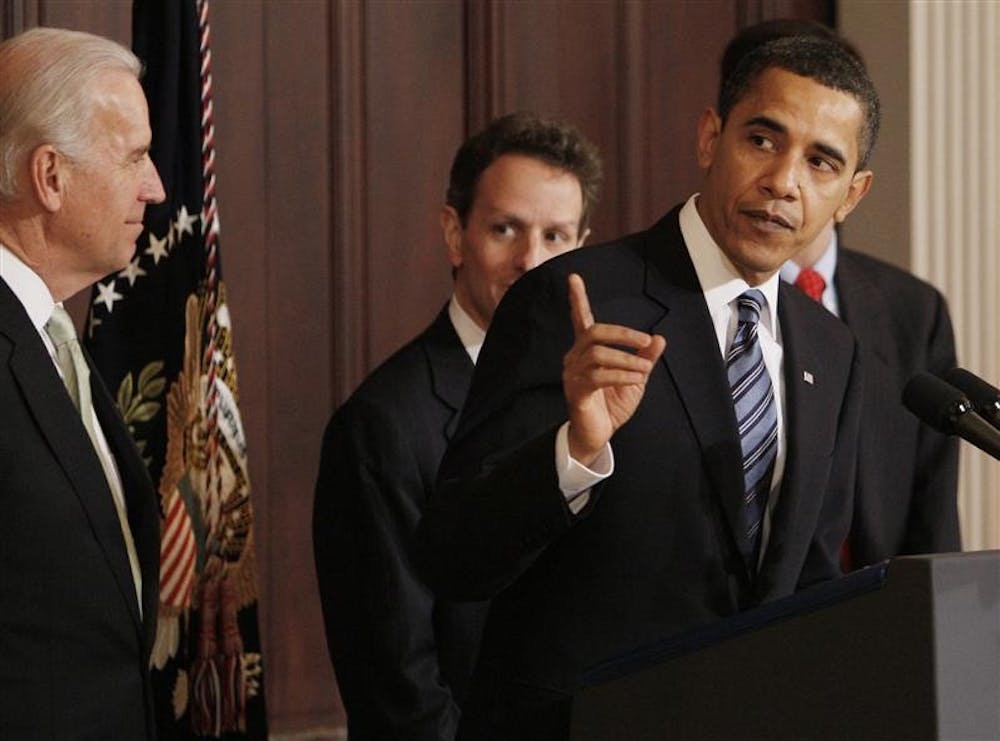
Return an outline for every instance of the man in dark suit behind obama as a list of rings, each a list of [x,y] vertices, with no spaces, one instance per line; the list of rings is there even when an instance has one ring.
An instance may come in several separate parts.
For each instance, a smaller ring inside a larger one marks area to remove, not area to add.
[[[374,371],[332,418],[325,434],[314,511],[314,547],[329,649],[347,713],[350,739],[401,739],[439,741],[454,738],[463,699],[475,661],[485,604],[455,604],[435,598],[414,569],[412,537],[465,397],[485,331],[501,297],[515,280],[542,261],[583,244],[601,169],[596,150],[573,127],[529,114],[512,114],[498,119],[460,146],[454,161],[440,224],[454,277],[454,294],[429,327]]]

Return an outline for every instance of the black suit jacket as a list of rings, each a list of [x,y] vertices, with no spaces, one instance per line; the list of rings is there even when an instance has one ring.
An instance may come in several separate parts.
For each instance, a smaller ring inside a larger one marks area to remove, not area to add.
[[[901,400],[903,388],[914,374],[924,371],[940,374],[956,366],[953,330],[944,298],[936,289],[906,272],[881,261],[849,249],[839,248],[835,280],[841,317],[857,337],[862,353],[865,374],[859,458],[859,480],[851,538],[852,566],[858,567],[901,554],[959,551],[961,544],[957,503],[958,441],[936,432],[903,407]]]
[[[351,739],[453,739],[458,723],[458,704],[467,689],[473,667],[485,606],[451,604],[437,600],[416,574],[412,560],[412,538],[466,394],[474,367],[444,308],[432,325],[373,372],[331,419],[324,436],[313,519],[314,548],[328,644],[347,714]]]
[[[4,281],[0,283],[0,549],[0,737],[23,739],[120,739],[124,741],[155,737],[148,667],[157,613],[159,546],[159,517],[155,494],[144,465],[105,387],[91,366],[91,383],[94,406],[121,474],[129,520],[143,576],[142,620],[115,506],[99,460],[81,420],[44,345],[24,309]]]
[[[440,593],[462,598],[493,597],[472,692],[463,716],[462,736],[469,739],[561,738],[567,734],[567,701],[589,666],[696,625],[707,623],[838,574],[837,552],[849,524],[860,391],[854,339],[844,325],[793,289],[780,287],[779,313],[783,342],[788,462],[760,572],[744,560],[736,541],[742,497],[741,455],[728,381],[703,293],[683,242],[676,209],[647,232],[561,256],[528,273],[507,293],[491,325],[458,431],[441,466],[439,485],[420,529],[421,556],[429,578]],[[668,348],[649,379],[639,409],[612,439],[615,473],[593,489],[583,512],[572,515],[559,488],[553,463],[555,431],[567,417],[561,383],[562,356],[573,343],[565,279],[573,271],[584,277],[596,321],[626,325],[665,336]]]

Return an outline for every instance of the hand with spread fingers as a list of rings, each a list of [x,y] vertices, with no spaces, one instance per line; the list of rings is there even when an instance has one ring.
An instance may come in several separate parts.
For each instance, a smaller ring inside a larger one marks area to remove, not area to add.
[[[568,280],[571,318],[575,337],[574,344],[564,357],[563,372],[563,387],[570,419],[568,432],[569,450],[572,457],[587,466],[594,460],[611,437],[633,414],[642,398],[648,377],[665,348],[667,342],[661,335],[652,335],[619,325],[596,323],[591,310],[583,279],[577,274],[571,274]],[[635,348],[635,354],[619,348]]]

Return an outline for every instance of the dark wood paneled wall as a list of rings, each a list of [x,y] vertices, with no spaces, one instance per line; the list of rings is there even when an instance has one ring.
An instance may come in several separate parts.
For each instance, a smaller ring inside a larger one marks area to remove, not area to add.
[[[740,27],[770,17],[834,18],[830,0],[217,0],[212,6],[222,256],[235,326],[235,346],[241,381],[241,407],[248,436],[262,583],[261,613],[271,731],[342,725],[343,717],[323,639],[311,556],[310,513],[320,439],[327,417],[370,369],[426,324],[449,295],[450,279],[437,224],[451,158],[461,140],[496,114],[527,108],[571,119],[602,148],[607,178],[593,224],[597,241],[644,227],[699,186],[694,153],[694,123],[714,97],[719,56],[727,39]],[[129,43],[131,4],[126,0],[0,0],[0,35],[41,24],[90,30]]]

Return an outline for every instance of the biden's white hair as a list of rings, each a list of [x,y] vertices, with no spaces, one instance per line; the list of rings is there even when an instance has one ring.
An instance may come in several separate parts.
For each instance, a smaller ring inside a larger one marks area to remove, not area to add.
[[[142,64],[131,51],[118,43],[92,34],[72,30],[38,27],[14,36],[0,44],[0,200],[12,199],[16,196],[18,173],[30,152],[42,144],[49,144],[70,160],[83,160],[91,138],[90,123],[94,115],[98,98],[95,80],[110,72],[121,71],[139,78]]]

